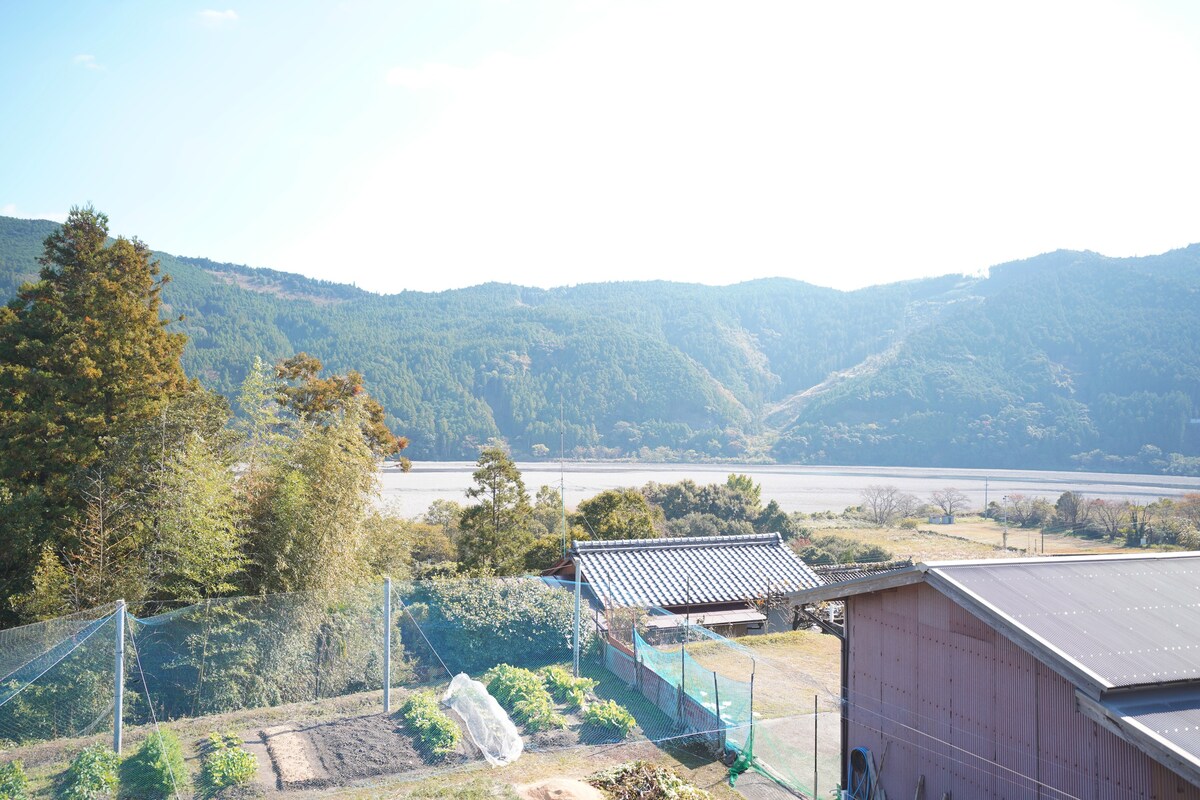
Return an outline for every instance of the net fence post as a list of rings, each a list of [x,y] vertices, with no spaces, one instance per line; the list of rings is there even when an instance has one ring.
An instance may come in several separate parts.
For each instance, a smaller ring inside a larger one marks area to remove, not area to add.
[[[581,589],[582,567],[580,560],[577,556],[574,560],[575,568],[575,582],[573,644],[573,676],[578,678],[580,674],[580,649],[581,621],[580,617],[581,611]]]
[[[818,704],[818,695],[814,693],[814,717],[813,730],[814,734],[813,747],[814,766],[813,767],[813,798],[818,797],[818,744],[819,730],[818,721],[819,717]]]
[[[383,620],[383,704],[385,714],[389,714],[391,709],[390,696],[391,662],[391,627],[392,621],[391,604],[392,584],[391,577],[384,579]]]
[[[122,730],[124,655],[125,609],[125,600],[117,600],[115,613],[116,629],[114,648],[115,653],[114,664],[115,668],[114,687],[114,703],[113,750],[119,756],[122,752]]]

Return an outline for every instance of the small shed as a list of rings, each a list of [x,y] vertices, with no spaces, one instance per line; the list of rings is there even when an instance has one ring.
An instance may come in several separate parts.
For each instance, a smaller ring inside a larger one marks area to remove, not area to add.
[[[700,623],[729,636],[774,629],[791,629],[791,609],[784,603],[763,602],[783,598],[789,593],[819,585],[820,579],[784,542],[781,535],[776,533],[740,536],[667,538],[576,542],[568,557],[541,574],[573,583],[578,575],[595,605],[607,616],[617,608],[653,608],[668,612],[651,618],[648,626],[666,629]]]
[[[842,600],[846,603],[843,648],[843,760],[856,748],[867,748],[879,765],[878,783],[890,797],[908,797],[923,786],[924,797],[1113,799],[1122,798],[1200,800],[1200,553],[929,563],[798,592],[791,597],[798,604]]]

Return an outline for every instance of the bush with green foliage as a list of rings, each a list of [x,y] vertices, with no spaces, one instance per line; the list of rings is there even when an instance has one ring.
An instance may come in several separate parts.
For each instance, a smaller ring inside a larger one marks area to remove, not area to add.
[[[118,784],[118,769],[121,759],[113,750],[103,744],[95,744],[85,748],[73,759],[64,776],[61,792],[61,796],[66,800],[97,800],[116,796]]]
[[[21,760],[15,760],[5,764],[0,764],[0,800],[27,800],[27,789],[28,783]]]
[[[597,703],[591,704],[584,713],[584,720],[589,725],[610,733],[618,733],[621,738],[625,738],[637,723],[634,717],[621,705],[610,699]]]
[[[813,537],[809,545],[797,550],[798,554],[805,563],[811,565],[823,565],[839,563],[858,563],[879,562],[892,560],[893,554],[882,547],[864,544],[849,537],[835,534]]]
[[[441,758],[455,751],[461,739],[461,731],[455,722],[441,710],[437,700],[431,691],[412,693],[401,707],[400,714],[414,733],[418,741],[419,748],[433,757]]]
[[[605,792],[614,800],[712,800],[711,794],[685,781],[668,768],[645,761],[640,760],[624,763],[589,776],[587,783]]]
[[[567,708],[579,708],[585,705],[587,693],[595,689],[598,682],[593,679],[574,677],[566,668],[559,666],[551,666],[543,670],[544,683],[555,700],[566,704]]]
[[[411,599],[421,606],[416,608],[405,598],[433,647],[452,670],[476,674],[501,663],[527,665],[530,657],[537,657],[543,665],[546,659],[565,660],[570,658],[573,628],[574,600],[570,593],[549,587],[537,579],[458,579],[433,580],[420,585]]]
[[[207,797],[212,795],[227,787],[243,785],[249,783],[254,777],[257,771],[258,763],[254,755],[241,746],[240,738],[231,734],[221,734],[213,732],[207,738],[207,746],[202,760],[201,783],[202,794]]]
[[[160,730],[150,734],[142,743],[136,753],[122,762],[119,771],[122,797],[150,800],[164,800],[188,793],[190,782],[180,741],[174,733],[168,730]]]
[[[566,718],[556,710],[553,699],[539,676],[533,671],[501,663],[484,675],[488,691],[513,717],[518,722],[524,724],[527,730],[533,731],[566,727]]]

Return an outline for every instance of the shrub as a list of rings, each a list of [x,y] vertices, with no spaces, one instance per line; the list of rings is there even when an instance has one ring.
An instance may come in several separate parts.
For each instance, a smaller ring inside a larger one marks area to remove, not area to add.
[[[21,760],[15,760],[6,764],[0,765],[0,800],[27,800],[27,780]]]
[[[625,738],[636,724],[636,720],[624,707],[612,700],[607,700],[602,702],[591,704],[584,713],[584,719],[586,723],[607,732],[618,733],[621,738]]]
[[[484,675],[488,691],[513,717],[516,721],[524,724],[528,730],[533,731],[556,727],[566,727],[566,719],[555,709],[553,700],[539,676],[532,671],[506,664],[500,664]]]
[[[208,737],[208,745],[202,761],[201,782],[203,796],[210,796],[227,787],[243,785],[249,783],[257,772],[258,762],[254,755],[241,746],[240,739],[232,734],[211,733]]]
[[[415,734],[421,749],[435,758],[444,757],[455,750],[461,738],[461,733],[456,723],[442,711],[435,696],[430,692],[420,692],[410,695],[400,710],[400,714]]]
[[[593,690],[597,684],[596,680],[584,678],[576,678],[566,668],[559,666],[550,666],[543,671],[544,681],[550,693],[555,700],[565,703],[568,708],[579,708],[585,704],[587,693]]]
[[[136,753],[123,761],[120,766],[121,796],[148,800],[163,800],[186,792],[190,783],[180,742],[177,736],[169,730],[159,730],[151,734],[144,740]]]
[[[549,587],[540,581],[531,579],[446,579],[422,583],[413,599],[426,607],[427,618],[421,627],[439,654],[454,670],[475,674],[501,663],[521,665],[534,657],[541,659],[548,655],[554,660],[568,660],[572,651],[574,600],[570,593]]]
[[[586,782],[604,791],[615,800],[712,800],[711,794],[685,781],[669,769],[641,760],[621,764],[590,776]]]
[[[118,767],[121,759],[107,746],[97,744],[85,748],[74,758],[65,774],[62,795],[66,800],[96,800],[115,796],[118,784]]]

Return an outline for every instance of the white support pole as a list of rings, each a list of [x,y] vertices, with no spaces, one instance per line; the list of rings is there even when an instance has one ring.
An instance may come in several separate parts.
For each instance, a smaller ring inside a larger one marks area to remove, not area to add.
[[[116,605],[115,619],[116,623],[115,649],[114,710],[113,749],[118,756],[122,754],[122,730],[124,659],[125,607],[125,600],[117,600]]]
[[[385,715],[390,713],[391,644],[391,630],[392,624],[391,597],[392,583],[390,578],[386,578],[384,582],[384,595],[383,616],[384,620],[383,643],[383,702]]]
[[[573,561],[575,568],[575,597],[574,620],[573,653],[573,677],[580,677],[580,646],[581,612],[581,589],[582,567],[580,560],[577,556]]]

